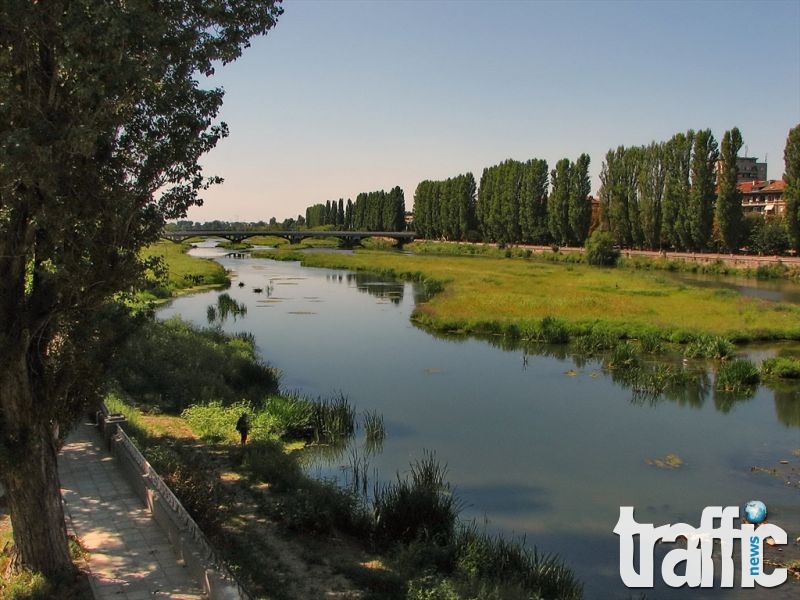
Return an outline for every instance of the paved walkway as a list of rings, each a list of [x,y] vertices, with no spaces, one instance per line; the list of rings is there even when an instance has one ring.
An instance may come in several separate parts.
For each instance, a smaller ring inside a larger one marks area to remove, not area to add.
[[[104,446],[100,435],[93,426],[82,424],[70,434],[59,458],[59,473],[67,512],[75,532],[90,555],[88,559],[92,589],[97,600],[141,600],[156,599],[195,600],[204,598],[199,582],[191,581],[186,570],[176,557],[165,535],[119,471],[114,459]]]

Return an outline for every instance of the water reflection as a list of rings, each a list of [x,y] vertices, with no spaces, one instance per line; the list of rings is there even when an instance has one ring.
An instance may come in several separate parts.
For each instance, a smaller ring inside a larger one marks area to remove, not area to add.
[[[796,384],[792,384],[779,382],[770,382],[765,385],[773,391],[774,397],[775,409],[778,420],[784,425],[788,427],[800,427],[800,390]]]
[[[345,283],[350,287],[354,287],[360,292],[364,293],[382,300],[386,300],[396,305],[400,304],[404,298],[405,283],[396,281],[387,281],[372,274],[360,272],[351,273],[349,272],[326,273],[325,277],[326,281],[334,283]]]
[[[466,504],[464,518],[488,521],[493,531],[527,536],[530,544],[560,555],[578,570],[587,585],[587,598],[630,598],[618,576],[618,538],[612,532],[622,506],[636,506],[639,523],[696,523],[704,506],[740,504],[757,497],[769,506],[797,506],[797,489],[786,490],[780,481],[750,474],[751,464],[771,465],[797,445],[800,403],[796,386],[761,385],[752,398],[723,398],[713,391],[714,364],[671,357],[664,361],[645,356],[642,365],[687,372],[682,385],[665,385],[659,394],[647,397],[637,392],[637,382],[606,368],[610,352],[576,356],[574,346],[516,343],[493,335],[478,339],[456,334],[430,335],[409,321],[419,287],[390,281],[366,286],[380,279],[333,270],[303,268],[295,264],[252,259],[220,261],[235,272],[231,297],[252,304],[246,317],[223,325],[227,332],[253,331],[264,359],[283,372],[282,384],[315,398],[341,389],[358,411],[375,410],[385,418],[388,435],[381,451],[364,446],[366,435],[359,429],[350,447],[334,444],[311,446],[302,452],[321,476],[337,478],[363,490],[364,483],[391,480],[430,447],[447,463],[450,482]],[[179,299],[159,313],[165,317],[178,313],[195,322],[204,323],[206,306],[217,296],[203,294]],[[268,309],[261,307],[264,296],[254,297],[250,287],[277,277],[297,284],[277,287]],[[653,468],[644,461],[672,453],[680,456],[685,466],[670,470]],[[700,597],[695,590],[656,590],[658,598]],[[794,512],[784,509],[777,524],[783,526]],[[774,345],[760,353],[775,355]],[[394,289],[396,302],[384,294]],[[297,318],[298,311],[316,314]],[[722,591],[725,598],[740,596]]]

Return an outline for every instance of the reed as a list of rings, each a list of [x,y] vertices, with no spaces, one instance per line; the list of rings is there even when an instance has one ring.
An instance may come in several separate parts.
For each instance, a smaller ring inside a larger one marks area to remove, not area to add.
[[[227,293],[221,293],[217,298],[216,304],[207,306],[207,320],[209,324],[215,324],[222,325],[230,316],[234,321],[239,317],[244,317],[247,313],[247,306],[243,303],[241,303],[234,299]]]
[[[701,334],[688,342],[684,350],[684,357],[691,358],[723,359],[732,355],[735,350],[735,346],[727,339],[721,336],[714,336]]]
[[[375,410],[369,410],[364,412],[363,419],[365,434],[365,446],[373,453],[380,450],[385,439],[386,433],[383,416]]]
[[[761,375],[767,378],[800,379],[800,359],[792,357],[772,357],[763,361],[761,368]]]
[[[717,370],[715,384],[715,388],[719,391],[738,393],[749,391],[760,382],[760,375],[758,369],[753,362],[745,359],[737,359],[735,360],[722,362]]]
[[[465,580],[472,583],[473,590],[479,582],[484,585],[488,582],[494,584],[495,588],[507,592],[501,597],[515,597],[513,588],[524,597],[558,598],[566,600],[582,598],[582,585],[576,578],[573,572],[555,555],[540,552],[535,546],[531,549],[526,546],[525,539],[510,540],[480,532],[474,524],[460,528],[456,541],[456,572]]]
[[[387,544],[401,542],[423,541],[437,545],[444,545],[452,543],[458,516],[461,510],[461,503],[454,495],[446,478],[446,466],[440,465],[433,452],[426,452],[423,458],[414,462],[409,473],[402,479],[398,473],[396,482],[375,487],[373,503],[375,518],[375,535],[379,543]]]
[[[318,400],[312,403],[311,423],[313,430],[313,435],[316,442],[328,442],[339,439],[352,437],[355,429],[355,410],[343,394],[331,398]]]

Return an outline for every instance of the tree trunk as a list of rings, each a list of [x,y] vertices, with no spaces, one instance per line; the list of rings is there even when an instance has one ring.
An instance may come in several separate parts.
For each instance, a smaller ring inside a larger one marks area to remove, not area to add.
[[[37,403],[33,397],[24,358],[20,357],[0,371],[0,426],[4,432],[0,454],[2,461],[2,481],[6,489],[15,544],[23,565],[50,578],[60,578],[70,575],[74,569],[69,554],[57,466],[57,442],[51,422],[45,416],[48,412]]]

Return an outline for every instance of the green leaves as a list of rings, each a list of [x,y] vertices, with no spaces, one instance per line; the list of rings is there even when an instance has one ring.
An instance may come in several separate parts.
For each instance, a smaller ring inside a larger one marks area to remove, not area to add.
[[[743,144],[742,136],[736,127],[724,133],[722,144],[722,151],[718,170],[719,192],[715,207],[715,229],[721,243],[729,251],[734,252],[738,251],[744,232],[744,226],[742,206],[742,196],[737,186],[738,169],[736,163],[737,155]]]

